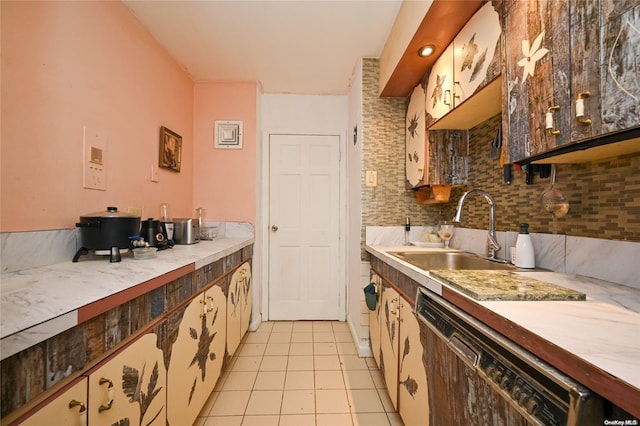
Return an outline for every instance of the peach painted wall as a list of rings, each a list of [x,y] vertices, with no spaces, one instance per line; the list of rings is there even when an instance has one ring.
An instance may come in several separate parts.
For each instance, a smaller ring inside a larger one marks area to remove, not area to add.
[[[158,216],[160,202],[170,202],[173,216],[191,216],[193,209],[192,189],[193,176],[193,83],[189,76],[158,44],[120,1],[81,2],[11,2],[1,1],[2,68],[1,75],[1,213],[0,232],[73,228],[80,215],[103,210],[111,204],[125,210],[130,206],[143,207],[143,217]],[[101,192],[82,188],[83,125],[107,136],[107,190]],[[183,136],[182,172],[159,170],[159,183],[150,182],[150,165],[158,165],[159,129],[164,125]]]
[[[256,180],[257,160],[256,156],[257,98],[257,84],[253,82],[239,83],[227,82],[195,83],[194,121],[194,206],[206,208],[206,221],[244,221],[256,225]],[[214,149],[214,125],[216,120],[227,121],[243,121],[244,136],[242,149]]]

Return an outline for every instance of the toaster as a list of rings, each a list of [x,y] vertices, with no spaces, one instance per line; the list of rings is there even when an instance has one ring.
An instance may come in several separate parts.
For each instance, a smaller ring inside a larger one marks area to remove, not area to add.
[[[200,241],[200,233],[198,219],[188,218],[179,218],[173,219],[174,225],[174,232],[173,239],[175,244],[194,244]]]

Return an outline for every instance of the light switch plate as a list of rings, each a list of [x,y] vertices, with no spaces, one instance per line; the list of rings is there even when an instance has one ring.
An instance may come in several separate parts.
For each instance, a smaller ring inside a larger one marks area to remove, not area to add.
[[[85,126],[83,128],[83,188],[106,191],[106,181],[107,139],[105,134]]]
[[[365,186],[368,187],[376,187],[377,185],[377,171],[366,171],[365,174]]]
[[[151,182],[159,183],[158,169],[152,162],[151,166],[150,177]]]

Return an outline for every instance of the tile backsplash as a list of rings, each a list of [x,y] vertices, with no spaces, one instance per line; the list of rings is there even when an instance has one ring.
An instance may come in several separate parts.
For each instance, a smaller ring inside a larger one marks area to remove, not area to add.
[[[449,216],[455,212],[455,203],[465,189],[480,188],[490,193],[496,201],[496,226],[499,231],[517,231],[519,222],[528,222],[532,232],[640,242],[640,173],[640,155],[634,154],[609,158],[581,164],[557,164],[557,187],[570,201],[570,211],[564,218],[554,218],[542,209],[540,201],[541,194],[550,187],[550,178],[541,179],[537,174],[532,185],[526,185],[524,172],[513,169],[513,182],[509,185],[504,183],[498,159],[490,157],[491,144],[500,123],[500,114],[470,130],[469,155],[469,187],[457,188],[452,200],[445,208]],[[488,206],[481,197],[475,197],[465,206],[463,227],[488,229]]]

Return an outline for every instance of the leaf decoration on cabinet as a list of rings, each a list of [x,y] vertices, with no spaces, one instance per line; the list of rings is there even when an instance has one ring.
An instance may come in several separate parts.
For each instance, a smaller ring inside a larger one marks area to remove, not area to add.
[[[389,319],[390,317],[389,308],[389,304],[388,300],[385,300],[385,306],[384,310],[385,316],[385,322],[387,330],[388,335],[390,336],[390,323]]]
[[[523,75],[522,84],[524,84],[528,76],[532,76],[533,77],[537,61],[541,59],[549,52],[548,49],[540,47],[545,33],[543,30],[530,46],[529,40],[522,40],[522,52],[524,56],[518,63],[519,66],[523,67]]]
[[[136,368],[128,366],[123,366],[122,384],[123,392],[129,399],[129,403],[138,403],[140,414],[140,425],[142,426],[146,414],[152,402],[162,389],[162,387],[156,388],[158,384],[159,372],[158,362],[155,362],[147,387],[146,393],[142,391],[142,385],[145,372],[146,364],[143,365],[142,372],[139,374]],[[164,406],[163,404],[158,411],[145,425],[152,424],[161,413]]]
[[[404,347],[401,361],[400,366],[400,371],[402,371],[402,367],[405,359],[408,354],[409,354],[410,350],[410,343],[408,335],[407,337],[406,335],[404,343]]]
[[[409,125],[407,129],[412,138],[416,137],[418,133],[417,130],[418,128],[420,115],[418,113],[414,113],[414,114],[409,120]]]
[[[480,73],[485,62],[487,57],[487,49],[485,49],[478,59],[474,67],[470,78],[469,81],[472,82],[477,78]]]
[[[201,323],[201,330],[199,338],[192,335],[191,337],[198,341],[198,348],[189,366],[190,367],[197,363],[197,365],[201,372],[201,378],[204,383],[206,373],[206,367],[207,361],[210,357],[210,347],[212,342],[218,333],[209,334],[209,329],[206,322],[206,315],[203,315]],[[219,310],[216,310],[212,324],[215,320]]]
[[[405,387],[405,388],[411,397],[413,398],[419,387],[418,384],[415,379],[414,379],[410,376],[408,376],[404,381],[400,382],[401,385]]]
[[[436,80],[436,84],[433,91],[431,96],[432,100],[432,106],[434,109],[438,102],[442,101],[443,95],[443,85],[446,80],[446,75],[441,76],[437,74]]]
[[[130,422],[129,418],[124,418],[126,419],[122,419],[117,422],[112,424],[111,426],[130,426]]]
[[[231,316],[236,317],[237,317],[237,313],[236,311],[237,305],[239,301],[239,297],[237,297],[238,291],[238,281],[235,281],[235,288],[229,295],[233,309]]]
[[[190,392],[188,400],[188,401],[189,406],[195,393],[197,382],[197,377],[195,377]]]
[[[242,281],[242,285],[241,287],[244,295],[245,305],[243,309],[243,310],[249,305],[248,296],[249,298],[249,293],[251,286],[251,278],[247,276],[244,270],[241,270]]]
[[[474,58],[478,51],[478,45],[474,42],[476,34],[474,33],[469,42],[463,45],[463,49],[464,57],[460,70],[461,72],[468,68],[468,69],[472,69],[473,61],[474,63]]]

